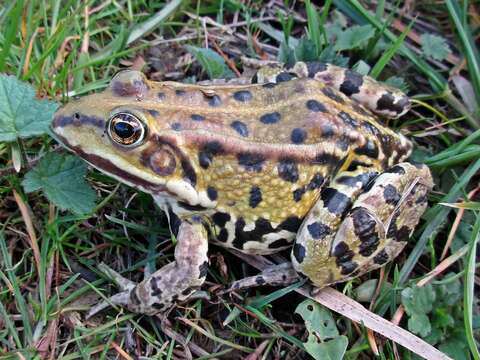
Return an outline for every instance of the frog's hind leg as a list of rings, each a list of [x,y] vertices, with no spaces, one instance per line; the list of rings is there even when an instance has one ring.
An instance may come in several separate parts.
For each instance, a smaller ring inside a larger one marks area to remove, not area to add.
[[[351,206],[344,206],[338,211],[334,211],[343,196],[339,195],[347,190],[346,185],[355,183],[350,175],[341,174],[335,178],[333,185],[336,189],[328,188],[323,191],[321,199],[308,215],[301,227],[292,254],[292,263],[298,272],[306,275],[319,288],[353,278],[379,267],[396,257],[406,244],[427,205],[427,194],[433,185],[429,169],[423,165],[413,165],[409,163],[401,163],[382,173],[363,189],[362,194],[352,194],[358,196]],[[324,192],[335,194],[329,197]]]
[[[410,99],[400,90],[380,82],[368,76],[359,73],[353,70],[348,69],[329,64],[317,62],[298,62],[292,67],[286,67],[280,63],[273,63],[259,69],[251,82],[266,83],[276,83],[286,81],[295,78],[312,78],[319,81],[331,88],[333,88],[361,104],[365,108],[375,113],[388,118],[397,118],[403,115],[410,109],[411,105]],[[327,90],[324,94],[338,100],[338,94],[333,93],[329,94]]]
[[[158,270],[138,284],[125,279],[117,273],[110,269],[104,268],[120,287],[123,291],[111,297],[108,302],[100,304],[89,311],[88,318],[106,307],[110,304],[123,306],[134,312],[152,315],[167,308],[172,302],[185,300],[197,290],[203,283],[207,274],[208,266],[207,252],[208,248],[208,238],[206,229],[200,217],[194,216],[189,219],[183,220],[180,225],[177,237],[177,244],[175,250],[175,260]]]

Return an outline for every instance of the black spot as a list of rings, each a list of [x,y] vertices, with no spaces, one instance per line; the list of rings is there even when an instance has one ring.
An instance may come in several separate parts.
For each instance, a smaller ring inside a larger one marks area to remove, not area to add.
[[[382,265],[389,261],[389,257],[387,253],[386,253],[385,249],[383,249],[375,255],[373,259],[374,263],[380,265]]]
[[[349,96],[356,93],[360,92],[360,87],[362,86],[363,82],[363,76],[356,72],[349,69],[345,71],[345,77],[343,82],[341,85],[339,90],[346,95]]]
[[[191,117],[192,120],[197,121],[201,121],[205,120],[205,117],[201,115],[197,114],[192,114]]]
[[[222,153],[223,153],[223,146],[217,141],[211,141],[213,142],[209,142],[205,143],[199,153],[199,163],[202,168],[207,169],[210,165],[213,159],[213,157]]]
[[[269,113],[265,114],[260,117],[260,122],[264,123],[265,124],[272,124],[276,123],[280,120],[281,116],[280,113],[276,112],[272,112],[274,113]]]
[[[158,92],[157,95],[158,99],[162,100],[166,98],[166,97],[165,93],[162,92]]]
[[[383,194],[385,200],[388,204],[392,205],[396,205],[400,199],[400,195],[394,186],[390,184],[387,184],[384,189]]]
[[[274,241],[267,246],[272,249],[276,249],[285,247],[290,246],[290,244],[291,242],[287,240],[282,238]]]
[[[250,195],[249,202],[250,207],[253,208],[257,207],[258,205],[262,200],[262,193],[259,187],[255,186],[253,186],[250,191]]]
[[[297,181],[299,177],[297,165],[294,159],[286,158],[279,161],[277,168],[279,175],[280,178],[286,181],[294,183]]]
[[[241,153],[237,155],[237,157],[238,161],[241,166],[245,167],[246,170],[251,171],[259,172],[262,170],[262,166],[266,158],[262,155],[257,153]]]
[[[190,288],[187,288],[185,289],[181,292],[182,296],[187,296],[194,292],[194,290]]]
[[[376,172],[370,172],[366,173],[362,173],[355,176],[342,176],[336,179],[336,182],[340,184],[346,185],[352,187],[357,187],[358,183],[361,183],[360,187],[364,188],[368,183],[376,177],[378,173]]]
[[[263,88],[271,89],[277,86],[277,83],[269,82],[262,85]]]
[[[157,281],[159,280],[157,277],[153,276],[150,281],[150,285],[152,290],[151,295],[152,296],[159,297],[161,296],[163,291],[158,286]]]
[[[345,103],[345,101],[343,97],[332,88],[327,86],[326,86],[322,88],[322,91],[324,95],[338,103],[343,104]]]
[[[405,172],[404,168],[398,165],[396,165],[392,167],[386,170],[385,169],[385,173],[396,173],[401,175],[405,174]]]
[[[388,92],[384,94],[383,94],[379,100],[377,102],[377,109],[380,110],[388,110],[394,112],[398,114],[402,113],[408,105],[410,101],[408,97],[404,96],[402,96],[395,104],[395,98],[392,93]]]
[[[321,187],[324,183],[325,179],[324,178],[320,173],[316,173],[312,178],[310,182],[307,186],[307,191],[310,191],[321,188]]]
[[[209,106],[216,107],[220,106],[222,103],[222,102],[221,98],[217,95],[212,95],[214,96],[208,96],[208,102]]]
[[[348,172],[352,172],[357,170],[358,168],[362,168],[370,166],[369,164],[356,160],[352,160],[347,169]]]
[[[194,187],[196,186],[197,178],[196,173],[193,167],[190,162],[186,158],[181,160],[182,171],[183,173],[183,178],[186,180]]]
[[[235,92],[233,95],[234,99],[240,102],[246,102],[250,101],[253,97],[251,92],[247,90],[242,90]]]
[[[248,137],[249,134],[248,129],[246,124],[240,121],[236,120],[231,123],[231,127],[240,135],[244,137]]]
[[[303,220],[296,216],[289,216],[288,218],[278,225],[277,229],[280,230],[286,230],[295,233],[297,232]]]
[[[341,273],[342,275],[346,275],[352,273],[358,266],[359,265],[355,262],[350,262],[352,261],[343,263],[340,265],[342,269],[341,268]]]
[[[349,114],[343,111],[342,111],[338,113],[338,116],[342,119],[345,124],[350,126],[353,128],[357,128],[359,124],[357,120],[355,119]]]
[[[159,112],[158,111],[153,109],[148,109],[150,110],[147,110],[149,114],[153,117],[157,117],[159,114]]]
[[[183,90],[177,89],[176,91],[175,89],[175,94],[178,96],[183,96],[187,93]]]
[[[210,200],[214,201],[218,198],[218,194],[217,190],[213,187],[209,186],[207,189],[207,196],[208,196]]]
[[[316,240],[320,240],[323,239],[332,232],[330,227],[325,224],[322,223],[317,221],[306,226],[312,238]]]
[[[228,238],[228,232],[226,228],[222,228],[217,236],[217,240],[223,242],[227,242]]]
[[[152,303],[154,304],[150,305],[158,311],[161,311],[165,309],[166,304],[162,303]]]
[[[307,137],[307,134],[305,130],[301,128],[296,128],[292,130],[291,135],[291,141],[295,144],[300,144],[304,142]]]
[[[347,136],[343,135],[335,142],[335,144],[338,148],[344,152],[348,150],[349,147],[351,142],[349,138]]]
[[[327,112],[327,110],[325,106],[316,100],[312,99],[306,102],[306,106],[310,111],[317,112]]]
[[[208,261],[204,261],[199,267],[199,278],[201,278],[206,276],[208,272]]]
[[[308,73],[308,77],[313,78],[317,73],[322,72],[327,70],[327,66],[325,63],[315,62],[306,62],[307,69]]]
[[[301,201],[302,198],[306,191],[304,187],[302,187],[293,191],[292,193],[294,201],[297,202]]]
[[[381,133],[379,129],[375,126],[367,122],[364,122],[362,125],[362,127],[368,131],[370,133],[376,137],[380,137],[379,136]]]
[[[172,124],[171,123],[171,128],[176,131],[180,131],[181,129],[181,124],[177,122]]]
[[[179,201],[178,200],[178,205],[184,209],[191,211],[202,211],[206,210],[203,206],[199,205],[191,205],[185,202]]]
[[[305,248],[303,245],[296,243],[293,248],[293,254],[298,263],[302,263],[305,257],[306,251],[305,252]]]
[[[139,299],[137,294],[135,290],[131,290],[133,291],[130,291],[129,298],[131,303],[136,305],[140,304],[140,299]]]
[[[351,199],[349,197],[333,188],[328,187],[324,189],[321,193],[321,198],[324,202],[324,206],[327,207],[330,212],[336,215],[341,215],[345,213],[350,207],[352,203]]]
[[[317,165],[336,165],[340,163],[340,158],[332,154],[328,153],[318,153],[312,163],[312,164]]]
[[[227,222],[231,220],[231,216],[228,213],[218,212],[212,215],[212,221],[217,225],[220,227],[224,227],[225,226]]]
[[[326,123],[321,125],[320,128],[322,135],[322,137],[327,138],[332,137],[335,133],[334,129],[331,124]]]
[[[263,278],[264,277],[260,275],[256,277],[255,280],[256,284],[261,285],[265,284],[266,282],[267,281]]]
[[[360,207],[354,209],[351,216],[352,218],[355,233],[361,241],[359,248],[359,252],[361,255],[366,257],[371,255],[377,248],[379,241],[379,237],[376,228],[376,221],[369,213],[366,209]]]
[[[276,81],[277,83],[284,82],[291,80],[296,77],[295,74],[294,74],[287,72],[280,72],[276,77]]]
[[[356,154],[369,156],[368,157],[376,159],[379,155],[379,151],[377,146],[372,140],[368,140],[364,146],[355,149],[354,151]]]
[[[398,230],[396,222],[399,214],[395,214],[397,215],[393,217],[391,221],[390,226],[387,232],[387,238],[392,238],[397,241],[399,242],[403,242],[407,241],[410,236],[411,229],[404,225],[399,229]]]
[[[255,221],[255,225],[253,229],[249,231],[243,231],[246,224],[244,219],[240,217],[237,220],[235,224],[235,237],[233,242],[233,246],[240,249],[243,249],[243,244],[248,241],[259,241],[263,240],[263,236],[270,233],[274,232],[271,222],[264,218],[259,218]]]

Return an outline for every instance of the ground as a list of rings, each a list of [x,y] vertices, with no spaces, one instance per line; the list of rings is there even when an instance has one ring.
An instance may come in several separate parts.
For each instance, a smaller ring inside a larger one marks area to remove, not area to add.
[[[479,321],[476,291],[476,246],[480,236],[479,174],[480,164],[480,63],[477,44],[480,18],[478,4],[450,0],[413,2],[326,1],[321,7],[306,1],[169,1],[28,1],[17,0],[0,8],[0,72],[11,76],[0,76],[0,359],[74,359],[78,358],[169,359],[203,358],[287,359],[322,358],[327,350],[334,359],[346,358],[369,359],[376,355],[389,359],[412,359],[417,355],[348,318],[328,310],[328,302],[320,306],[294,291],[301,283],[283,289],[267,287],[225,295],[220,291],[235,280],[257,273],[255,269],[231,252],[212,246],[209,255],[211,265],[201,298],[173,307],[167,314],[150,317],[129,313],[119,308],[109,309],[90,319],[84,318],[89,308],[118,289],[96,268],[102,261],[135,281],[172,259],[174,246],[164,217],[148,195],[133,190],[96,171],[89,171],[83,162],[66,154],[48,134],[48,123],[55,108],[70,97],[100,91],[120,68],[131,67],[142,71],[151,79],[190,82],[251,74],[251,62],[274,60],[290,63],[299,60],[318,60],[352,68],[403,89],[415,100],[412,112],[387,124],[415,142],[414,160],[426,163],[433,172],[436,186],[429,198],[429,209],[406,249],[391,265],[334,288],[370,310],[397,324],[456,359],[480,359],[477,347]],[[315,321],[309,322],[308,311],[312,311]],[[321,328],[319,318],[329,326]]]

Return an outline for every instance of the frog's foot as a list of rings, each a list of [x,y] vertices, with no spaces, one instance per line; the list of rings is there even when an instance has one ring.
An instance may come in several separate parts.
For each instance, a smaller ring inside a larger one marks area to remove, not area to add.
[[[248,288],[268,285],[271,286],[285,286],[291,284],[300,279],[300,278],[290,262],[281,264],[270,266],[257,275],[241,279],[233,282],[229,288],[224,293]]]
[[[322,193],[321,199],[308,215],[301,227],[292,254],[292,263],[297,271],[308,276],[317,287],[322,287],[351,279],[381,266],[396,257],[406,244],[427,205],[427,194],[433,186],[432,178],[429,170],[426,166],[401,163],[385,171],[363,189],[363,191],[354,202],[344,195],[353,183],[361,184],[351,177],[340,174],[333,183],[338,189],[327,188]],[[339,206],[341,198],[345,204],[353,202],[353,205]]]
[[[88,313],[88,317],[106,308],[110,304],[123,306],[133,312],[152,315],[166,309],[172,302],[185,300],[197,290],[203,283],[207,274],[208,266],[208,259],[207,255],[208,245],[207,232],[201,221],[197,216],[182,222],[179,229],[175,251],[175,261],[164,266],[137,285],[133,283],[107,267],[103,266],[106,271],[124,291],[113,296],[107,301],[96,306]]]

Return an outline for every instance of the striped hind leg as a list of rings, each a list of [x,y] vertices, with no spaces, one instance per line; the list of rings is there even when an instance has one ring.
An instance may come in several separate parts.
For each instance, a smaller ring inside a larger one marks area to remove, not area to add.
[[[429,169],[423,165],[418,166],[407,163],[401,163],[387,170],[374,179],[370,184],[359,187],[361,182],[357,181],[355,186],[349,186],[355,183],[351,175],[339,174],[330,187],[325,189],[318,203],[307,216],[298,233],[292,256],[292,262],[296,270],[305,275],[319,288],[351,279],[381,266],[396,257],[406,244],[427,205],[427,194],[433,185]]]
[[[410,99],[400,90],[380,82],[368,76],[363,75],[355,71],[330,64],[315,62],[297,62],[291,67],[286,67],[280,63],[274,63],[263,67],[258,70],[252,81],[260,83],[276,83],[289,80],[293,78],[313,78],[353,99],[367,109],[379,115],[390,118],[397,118],[403,115],[410,109],[411,105]],[[332,96],[337,96],[333,92]],[[359,107],[359,111],[364,110]]]

